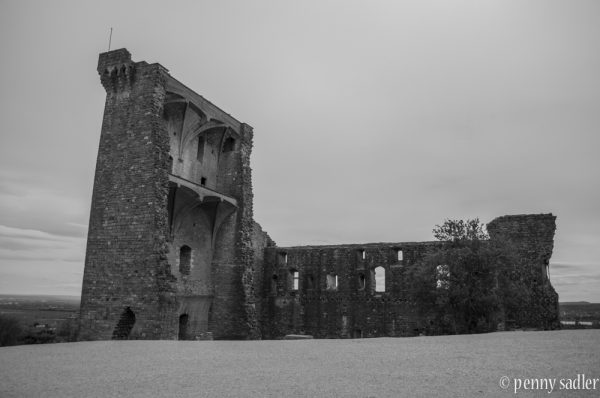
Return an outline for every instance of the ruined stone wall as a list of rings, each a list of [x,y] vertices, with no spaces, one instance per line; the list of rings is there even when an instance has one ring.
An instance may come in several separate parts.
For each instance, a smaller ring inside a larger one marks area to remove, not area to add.
[[[261,298],[263,297],[265,264],[265,248],[274,247],[277,245],[275,243],[270,237],[262,228],[258,223],[254,223],[253,233],[251,241],[253,245],[253,253],[254,257],[253,264],[253,271],[252,280],[253,284],[251,296],[253,298],[254,308],[256,315],[257,328],[260,333],[260,338],[263,338],[262,333],[264,329],[263,323],[263,310],[262,305],[264,300]]]
[[[407,292],[411,281],[407,268],[419,262],[428,249],[443,244],[439,242],[422,242],[418,243],[392,243],[328,246],[284,247],[272,247],[265,249],[265,266],[263,278],[262,323],[264,338],[279,338],[287,334],[308,334],[323,338],[373,337],[383,336],[408,336],[417,334],[425,329],[427,320],[420,317],[420,303],[411,302]],[[539,215],[503,216],[487,224],[491,239],[508,240],[510,246],[516,251],[514,269],[520,280],[532,289],[521,310],[516,313],[504,314],[508,319],[516,321],[517,326],[539,328],[553,328],[558,326],[558,296],[550,284],[547,269],[552,252],[555,226],[555,217],[549,214]],[[375,270],[381,266],[385,271],[385,292],[376,291]],[[337,289],[328,288],[328,280],[337,277]],[[299,274],[298,289],[294,285],[294,272]],[[402,252],[401,261],[398,256],[398,251]]]
[[[231,152],[228,158],[221,162],[219,168],[218,189],[236,198],[238,210],[224,222],[217,233],[213,271],[215,287],[215,294],[211,314],[210,324],[216,338],[255,339],[260,338],[257,315],[255,310],[254,275],[255,240],[252,202],[253,198],[250,162],[253,133],[251,126],[241,124],[240,139],[236,144],[235,151]],[[262,251],[262,245],[257,249]]]
[[[134,63],[126,49],[100,54],[98,68],[102,83],[107,93],[94,183],[82,294],[80,328],[81,338],[110,339],[120,319],[135,318],[131,335],[140,338],[172,338],[175,333],[174,319],[171,315],[175,304],[173,278],[169,271],[166,255],[167,215],[166,208],[168,189],[167,169],[168,165],[168,142],[162,117],[162,109],[165,93],[166,71],[159,64]]]
[[[514,321],[517,326],[537,328],[552,329],[559,327],[558,310],[558,295],[552,286],[549,277],[549,263],[553,249],[553,240],[556,228],[556,217],[551,214],[530,214],[526,215],[510,215],[496,218],[486,226],[491,239],[505,240],[516,252],[517,262],[513,270],[516,280],[531,289],[532,295],[525,297],[519,312],[505,314],[508,322]]]
[[[177,81],[160,64],[135,63],[126,49],[100,54],[98,72],[107,94],[95,176],[81,301],[80,338],[96,339],[125,338],[181,339],[246,339],[275,338],[294,333],[326,337],[408,336],[419,333],[425,327],[418,315],[419,303],[409,302],[407,268],[420,260],[427,250],[440,242],[421,242],[279,248],[253,219],[253,197],[250,161],[254,131]],[[557,323],[558,298],[548,279],[548,264],[552,252],[555,218],[551,215],[502,216],[487,225],[491,238],[509,240],[517,253],[516,275],[534,292],[520,311],[506,315],[523,326],[552,327]]]
[[[381,336],[408,336],[417,334],[423,329],[414,307],[408,300],[406,272],[409,266],[417,262],[424,254],[427,248],[438,243],[434,242],[415,243],[384,243],[378,244],[273,248],[265,248],[265,264],[262,308],[263,338],[276,338],[289,334],[308,334],[322,338],[374,337]],[[376,292],[375,270],[378,266],[385,268],[385,292]],[[299,276],[298,289],[294,289],[294,274],[297,270]],[[337,278],[337,287],[333,288],[330,283]]]

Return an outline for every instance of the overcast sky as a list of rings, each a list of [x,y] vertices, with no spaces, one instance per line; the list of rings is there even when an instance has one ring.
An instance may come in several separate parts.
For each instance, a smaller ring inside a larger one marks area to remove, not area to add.
[[[292,245],[432,240],[431,228],[449,218],[480,218],[484,223],[504,214],[552,213],[558,216],[550,277],[562,301],[600,301],[600,4],[597,0],[397,1],[95,1],[0,1],[0,111],[0,293],[51,294],[80,294],[92,185],[105,96],[96,71],[98,53],[108,50],[109,29],[113,26],[112,49],[127,47],[135,61],[160,62],[173,76],[244,123],[254,126],[253,174],[255,218],[280,246]]]

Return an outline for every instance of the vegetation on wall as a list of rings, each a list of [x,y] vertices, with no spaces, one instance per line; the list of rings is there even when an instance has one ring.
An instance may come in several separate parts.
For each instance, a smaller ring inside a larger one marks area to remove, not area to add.
[[[471,220],[447,220],[433,229],[434,236],[443,243],[440,247],[430,247],[424,257],[409,269],[413,282],[410,288],[409,294],[413,303],[419,303],[418,308],[425,322],[423,329],[426,334],[453,334],[489,332],[497,330],[499,325],[503,325],[507,311],[517,308],[528,294],[526,287],[519,284],[513,269],[517,262],[510,244],[504,241],[490,241],[483,225],[478,219]]]

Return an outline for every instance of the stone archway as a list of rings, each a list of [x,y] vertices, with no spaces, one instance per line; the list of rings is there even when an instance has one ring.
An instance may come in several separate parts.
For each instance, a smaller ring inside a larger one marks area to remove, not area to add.
[[[178,340],[188,340],[188,335],[189,315],[185,313],[180,315],[179,319],[179,323]]]
[[[126,307],[121,315],[117,324],[113,332],[112,339],[115,340],[127,340],[129,337],[135,323],[136,319],[134,312],[129,308],[131,307]]]

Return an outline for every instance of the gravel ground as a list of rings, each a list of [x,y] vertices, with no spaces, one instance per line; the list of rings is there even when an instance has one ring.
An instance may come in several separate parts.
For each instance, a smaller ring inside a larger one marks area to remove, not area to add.
[[[507,332],[477,335],[343,340],[229,341],[180,342],[176,341],[106,341],[10,347],[0,348],[0,397],[317,397],[430,397],[547,396],[600,397],[600,380],[594,390],[558,390],[560,378],[572,379],[583,373],[588,378],[600,378],[600,329],[545,332]],[[556,390],[549,394],[546,390],[514,392],[514,378],[556,378]],[[507,375],[511,384],[507,390],[500,389],[499,379]]]

